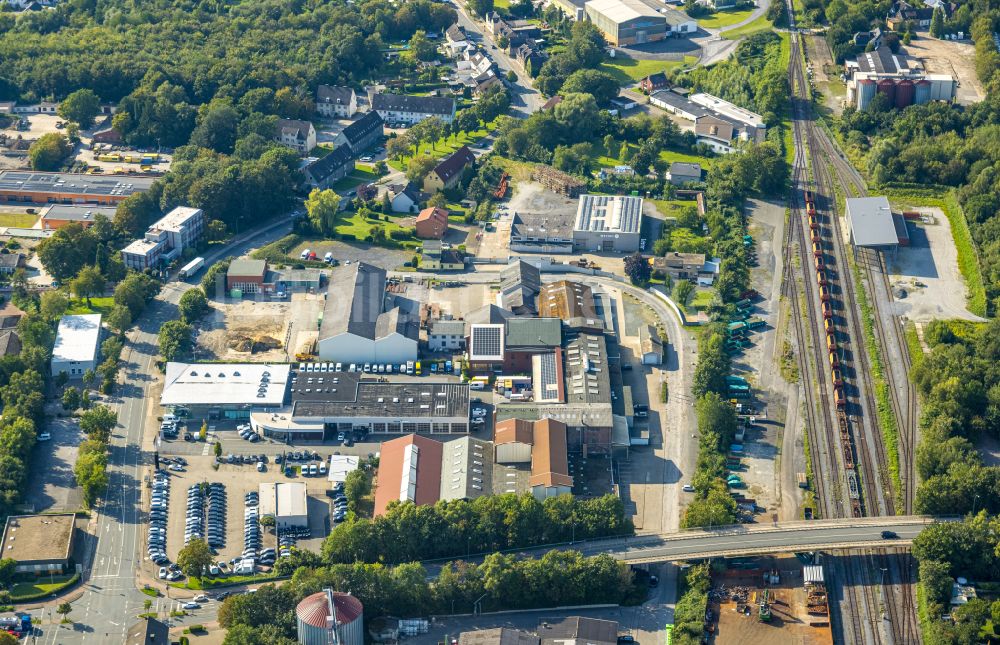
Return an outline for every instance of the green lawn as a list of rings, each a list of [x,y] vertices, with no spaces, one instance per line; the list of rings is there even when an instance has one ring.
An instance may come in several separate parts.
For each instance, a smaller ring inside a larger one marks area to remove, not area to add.
[[[354,171],[336,182],[332,186],[333,190],[338,191],[348,190],[362,184],[369,183],[378,179],[371,166],[366,164],[356,163]]]
[[[361,217],[358,213],[350,213],[350,217],[341,219],[341,223],[335,228],[337,235],[352,235],[359,240],[364,240],[375,226],[380,226],[385,227],[387,237],[394,231],[401,230],[405,228],[392,220],[388,221],[380,220],[376,221]]]
[[[696,62],[696,58],[691,56],[685,56],[683,61],[640,60],[621,55],[617,55],[614,59],[607,59],[600,65],[600,69],[613,77],[622,85],[630,85],[649,75],[670,70],[682,66],[691,66]]]
[[[689,207],[696,207],[697,204],[695,200],[682,200],[677,199],[673,200],[648,200],[655,206],[658,211],[666,217],[675,217],[681,209]]]
[[[746,19],[753,13],[753,9],[747,9],[736,11],[722,10],[704,18],[697,19],[698,24],[702,27],[718,29],[733,25]]]
[[[509,11],[510,4],[509,0],[494,0],[494,9],[505,13],[508,9]]]
[[[30,228],[38,221],[38,216],[26,213],[0,213],[0,227]]]
[[[471,145],[483,138],[493,129],[492,122],[482,129],[469,132],[463,132],[456,135],[450,135],[439,140],[433,144],[427,143],[421,144],[419,154],[426,154],[438,159],[446,157],[465,145]],[[401,159],[393,159],[388,161],[388,165],[395,170],[404,171],[407,167],[408,161],[417,155],[412,154]]]
[[[715,160],[709,158],[677,151],[665,150],[660,153],[660,158],[668,162],[673,162],[677,161],[695,163],[701,164],[703,168],[710,168]],[[610,152],[604,149],[603,141],[598,141],[594,143],[595,161],[603,167],[613,167],[617,165],[622,165],[627,163],[619,157],[620,149]],[[634,144],[628,144],[629,150],[634,153],[639,147]]]
[[[92,297],[90,306],[88,308],[86,300],[76,299],[71,299],[66,314],[72,315],[98,313],[106,315],[112,310],[115,305],[113,297]]]
[[[763,14],[761,16],[749,23],[743,26],[721,32],[719,35],[726,39],[734,40],[763,31],[773,30],[773,24]]]
[[[41,577],[36,581],[15,584],[10,593],[15,601],[20,597],[35,597],[55,592],[60,590],[66,586],[75,576],[71,575],[61,575],[63,576]]]
[[[714,162],[714,159],[682,152],[669,150],[665,150],[660,153],[659,157],[670,163],[676,162],[700,163],[703,169],[711,167]]]

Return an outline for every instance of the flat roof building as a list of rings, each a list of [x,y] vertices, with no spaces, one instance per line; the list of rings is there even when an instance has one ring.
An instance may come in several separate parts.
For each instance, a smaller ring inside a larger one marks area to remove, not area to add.
[[[138,192],[144,192],[150,188],[156,178],[150,177],[124,176],[109,176],[67,173],[52,173],[18,170],[0,170],[0,202],[82,204],[98,204],[113,205]]]
[[[122,259],[125,266],[139,271],[157,266],[161,263],[169,263],[181,257],[183,251],[196,245],[203,235],[205,228],[204,212],[200,209],[189,207],[176,207],[159,220],[150,226],[143,237],[126,246],[121,252]]]
[[[220,418],[243,419],[248,418],[251,411],[282,408],[286,401],[290,379],[290,365],[284,364],[227,363],[223,364],[167,362],[160,404],[165,407],[185,408],[193,418]]]
[[[557,623],[544,623],[538,627],[538,631],[542,645],[616,645],[618,641],[619,622],[586,617],[574,616]]]
[[[899,240],[893,220],[892,211],[887,198],[883,196],[879,197],[846,198],[846,212],[850,229],[850,238],[854,245],[864,247],[894,247],[898,245]]]
[[[51,358],[51,375],[56,376],[63,371],[71,378],[82,377],[85,372],[96,368],[100,341],[102,316],[98,314],[64,315],[58,325]]]
[[[262,517],[269,516],[274,518],[278,528],[298,527],[308,527],[308,505],[306,484],[301,482],[279,482],[277,483],[260,483],[259,488],[259,495],[260,513]]]
[[[594,195],[586,194],[580,196],[573,234],[574,246],[581,250],[625,253],[638,251],[640,247],[643,201],[641,197]]]
[[[85,228],[93,224],[96,215],[103,215],[110,220],[114,218],[117,208],[113,206],[81,205],[67,204],[52,204],[43,208],[40,217],[40,227],[44,230],[54,230],[71,223],[78,223]]]
[[[458,640],[458,645],[540,645],[539,637],[524,631],[508,628],[495,628],[472,631],[462,632]]]
[[[609,43],[615,46],[633,45],[662,40],[667,36],[667,19],[655,9],[641,0],[589,0],[584,6],[585,14],[604,34]]]
[[[68,571],[75,538],[75,515],[71,513],[46,515],[12,515],[7,518],[3,536],[2,549],[3,557],[16,560],[16,572],[39,574],[60,573]]]
[[[762,129],[766,128],[763,117],[746,109],[718,97],[705,93],[695,93],[690,96],[690,101],[711,110],[716,113],[756,128]]]
[[[515,214],[511,227],[510,250],[519,252],[534,253],[568,254],[573,252],[573,215],[567,216],[557,211],[542,213],[529,213],[519,212]]]

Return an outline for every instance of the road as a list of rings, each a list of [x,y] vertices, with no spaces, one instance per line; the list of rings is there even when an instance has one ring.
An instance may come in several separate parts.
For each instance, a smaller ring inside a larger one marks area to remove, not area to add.
[[[141,506],[142,482],[149,474],[152,447],[151,438],[144,441],[143,432],[150,409],[148,391],[154,380],[158,330],[163,323],[176,318],[176,305],[182,293],[194,284],[172,282],[167,284],[142,315],[132,331],[122,359],[124,382],[116,396],[109,399],[108,404],[117,411],[119,423],[112,436],[110,447],[108,492],[96,510],[96,547],[85,557],[83,595],[72,603],[72,625],[59,625],[51,610],[45,609],[37,623],[40,627],[33,642],[46,645],[80,643],[91,643],[100,638],[109,638],[114,642],[123,642],[126,628],[136,621],[147,597],[137,590],[135,573],[144,559],[145,524]],[[256,244],[268,242],[290,232],[291,220],[283,220],[236,238],[229,244],[204,255],[208,265],[224,257],[240,255]]]
[[[458,15],[458,23],[465,31],[471,41],[483,44],[486,48],[488,54],[502,73],[497,75],[503,77],[509,71],[513,71],[517,76],[517,82],[509,84],[512,102],[511,111],[518,117],[525,118],[540,109],[545,100],[538,91],[533,88],[530,78],[519,65],[497,46],[482,24],[469,15],[461,0],[453,0],[452,3]]]

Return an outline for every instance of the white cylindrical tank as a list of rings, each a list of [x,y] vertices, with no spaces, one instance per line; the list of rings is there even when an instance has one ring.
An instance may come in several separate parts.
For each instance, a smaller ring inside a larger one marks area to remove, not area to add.
[[[306,597],[296,606],[296,614],[298,633],[298,642],[302,645],[329,645],[334,642],[343,645],[364,645],[363,622],[363,607],[359,600],[351,595],[326,589]]]

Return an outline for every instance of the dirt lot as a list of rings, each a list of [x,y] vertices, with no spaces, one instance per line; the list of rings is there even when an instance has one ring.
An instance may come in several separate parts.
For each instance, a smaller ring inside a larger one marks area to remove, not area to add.
[[[316,322],[323,307],[323,294],[293,293],[288,301],[259,301],[251,300],[211,302],[213,312],[197,337],[198,359],[211,358],[215,360],[266,362],[286,360],[304,347],[311,346],[318,334]],[[258,342],[251,352],[247,343],[250,338]],[[202,350],[209,356],[201,356]],[[286,353],[285,342],[289,345]]]
[[[846,96],[846,84],[838,78],[842,70],[834,62],[827,42],[822,36],[810,35],[805,37],[807,59],[812,73],[813,84],[823,93],[825,107],[838,116],[842,113]]]
[[[307,483],[309,520],[313,538],[299,541],[301,547],[318,552],[323,538],[330,530],[329,507],[325,493],[328,483],[325,477],[287,479],[269,458],[266,472],[258,473],[253,465],[221,465],[217,472],[210,467],[214,460],[213,456],[191,456],[186,458],[189,464],[186,472],[172,473],[171,480],[166,547],[168,556],[173,562],[182,547],[185,525],[187,489],[193,484],[206,481],[223,483],[226,488],[227,509],[226,518],[226,545],[219,550],[218,559],[227,561],[243,552],[244,496],[249,491],[258,491],[260,483],[280,481],[299,481]],[[273,547],[277,544],[275,535],[268,531],[263,531],[263,548]],[[145,493],[145,502],[148,508],[149,489]]]
[[[753,601],[760,598],[765,588],[762,584],[763,571],[727,571],[725,575],[713,576],[713,593],[725,589],[725,593],[713,594],[708,608],[717,616],[716,633],[710,642],[719,645],[770,645],[776,643],[810,645],[832,645],[832,635],[828,622],[826,626],[810,626],[809,622],[824,622],[825,616],[809,616],[806,609],[806,593],[802,585],[802,566],[793,558],[784,558],[774,562],[774,566],[780,576],[781,583],[766,586],[771,603],[771,622],[761,622],[758,618],[758,608]],[[738,590],[746,599],[746,604],[733,601],[730,593]],[[749,604],[750,615],[737,611],[738,604],[741,609]],[[720,602],[719,596],[726,598]]]
[[[446,287],[436,286],[431,288],[429,297],[425,301],[440,305],[442,313],[450,314],[454,318],[462,318],[468,313],[476,310],[487,304],[493,303],[497,292],[488,284],[468,284],[457,287]]]
[[[923,61],[927,73],[950,74],[959,81],[956,99],[958,103],[967,105],[984,100],[985,92],[975,72],[974,46],[969,42],[959,42],[940,40],[923,36],[914,40],[906,48],[910,55]]]
[[[887,257],[890,279],[895,296],[894,303],[897,314],[919,323],[941,318],[957,318],[973,320],[979,319],[966,310],[966,289],[957,262],[957,253],[950,227],[950,222],[939,208],[913,208],[901,203],[893,206],[920,212],[925,216],[923,222],[908,225],[912,244],[908,247],[900,247],[894,259],[890,253]]]

